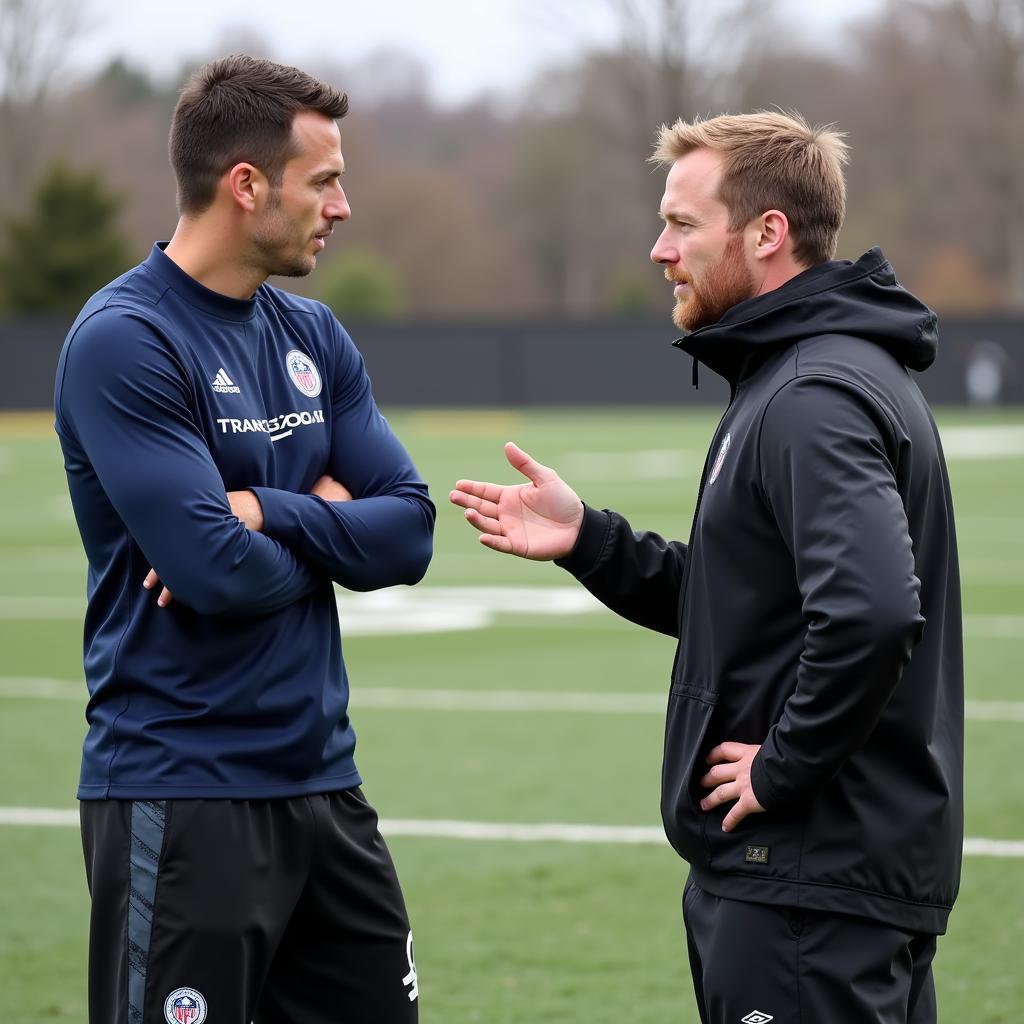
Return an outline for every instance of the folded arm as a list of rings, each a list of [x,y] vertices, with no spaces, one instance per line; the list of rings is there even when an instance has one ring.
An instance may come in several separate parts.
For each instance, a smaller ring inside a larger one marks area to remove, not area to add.
[[[221,477],[192,413],[188,379],[161,335],[141,319],[115,311],[101,311],[81,326],[66,351],[58,382],[57,409],[60,428],[78,444],[116,515],[159,577],[182,604],[204,614],[260,615],[278,610],[311,592],[320,583],[315,573],[283,545],[269,537],[248,530],[232,512]],[[79,516],[101,515],[93,503],[87,508],[75,508]]]
[[[262,513],[262,531],[336,582],[350,590],[365,591],[400,584],[412,584],[422,578],[430,561],[435,510],[427,491],[410,458],[374,402],[362,358],[347,335],[336,325],[338,339],[331,411],[331,448],[326,474],[343,485],[352,496],[352,501],[337,501],[318,493],[300,494],[274,488],[252,487]]]

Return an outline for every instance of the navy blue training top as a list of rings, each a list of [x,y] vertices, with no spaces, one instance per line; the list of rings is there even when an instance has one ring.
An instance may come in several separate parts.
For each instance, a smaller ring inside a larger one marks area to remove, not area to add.
[[[91,297],[69,332],[58,365],[55,396],[56,421],[73,505],[89,564],[83,662],[90,695],[79,798],[270,798],[347,788],[359,784],[333,583],[360,591],[419,581],[431,557],[434,508],[412,462],[374,403],[361,356],[333,314],[323,305],[263,284],[250,300],[235,300],[202,287],[155,246],[147,260]],[[225,492],[250,488],[263,506],[264,532],[251,532],[231,513]],[[346,485],[355,500],[336,504],[307,493],[324,472]],[[166,609],[141,584],[151,566],[174,596]]]

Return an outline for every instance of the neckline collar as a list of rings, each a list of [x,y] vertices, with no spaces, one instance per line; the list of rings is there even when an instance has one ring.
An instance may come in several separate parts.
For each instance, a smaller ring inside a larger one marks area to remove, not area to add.
[[[719,321],[700,328],[673,341],[672,346],[694,357],[694,386],[696,386],[696,362],[700,362],[735,386],[772,352],[792,344],[793,338],[787,331],[780,337],[765,337],[756,339],[743,328],[749,323],[771,315],[791,305],[797,305],[820,293],[857,278],[866,277],[889,265],[879,247],[873,247],[856,261],[842,260],[829,261],[809,267],[776,289],[744,301],[729,309]],[[802,312],[795,317],[796,322],[803,319]],[[813,314],[813,307],[807,307],[806,314]]]
[[[169,242],[160,241],[155,243],[144,265],[192,305],[219,318],[240,323],[250,320],[255,314],[258,291],[250,299],[238,299],[212,290],[201,284],[179,267],[164,251]]]

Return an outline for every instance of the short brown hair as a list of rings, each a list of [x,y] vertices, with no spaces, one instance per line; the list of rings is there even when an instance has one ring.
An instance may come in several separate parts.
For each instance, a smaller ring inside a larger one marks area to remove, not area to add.
[[[724,160],[718,196],[730,211],[729,231],[741,230],[751,219],[772,208],[787,214],[794,246],[794,257],[807,267],[834,258],[837,237],[845,216],[846,190],[843,167],[848,158],[848,148],[841,133],[828,126],[812,128],[802,116],[794,112],[765,111],[744,115],[724,115],[706,120],[697,119],[689,123],[679,118],[672,126],[661,125],[651,161],[667,166],[694,150],[704,148],[723,153]]]
[[[212,204],[219,179],[236,163],[246,161],[261,169],[274,187],[280,185],[285,165],[296,153],[292,139],[292,122],[300,111],[314,111],[336,120],[344,117],[348,109],[348,96],[296,68],[242,55],[233,55],[210,62],[198,70],[184,87],[174,112],[169,142],[170,159],[177,181],[179,211],[183,214],[200,214]]]

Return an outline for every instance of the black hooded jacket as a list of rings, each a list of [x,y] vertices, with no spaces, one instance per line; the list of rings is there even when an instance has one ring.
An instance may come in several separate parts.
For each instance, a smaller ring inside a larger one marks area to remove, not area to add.
[[[900,286],[883,254],[875,248],[855,263],[835,261],[815,266],[771,292],[747,301],[675,344],[730,382],[733,396],[709,448],[688,545],[633,531],[620,515],[587,508],[577,546],[561,563],[614,612],[679,639],[667,714],[661,812],[668,836],[702,888],[723,897],[860,915],[918,932],[942,933],[957,892],[962,851],[963,678],[961,613],[956,543],[948,478],[935,423],[908,369],[925,370],[936,358],[936,316]],[[749,816],[729,834],[720,828],[729,804],[704,813],[699,806],[708,751],[725,740],[761,745],[750,774],[754,793],[766,812]]]

